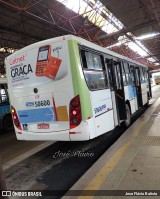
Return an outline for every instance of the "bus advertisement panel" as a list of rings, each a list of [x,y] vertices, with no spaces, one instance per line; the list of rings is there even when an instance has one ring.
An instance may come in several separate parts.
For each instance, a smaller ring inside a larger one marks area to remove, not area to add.
[[[57,43],[59,44],[48,45],[42,46],[38,48],[35,48],[27,52],[24,52],[12,57],[7,59],[8,66],[11,85],[14,88],[20,88],[30,86],[36,86],[41,84],[45,84],[50,82],[53,80],[57,80],[64,77],[66,74],[66,68],[60,65],[64,65],[64,61],[62,64],[62,60],[64,60],[64,55],[63,50],[64,52],[64,45],[62,48],[63,43]]]

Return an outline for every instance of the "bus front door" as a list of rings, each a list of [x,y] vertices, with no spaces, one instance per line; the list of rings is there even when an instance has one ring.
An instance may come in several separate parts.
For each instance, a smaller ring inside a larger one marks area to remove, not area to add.
[[[127,118],[126,111],[125,96],[124,92],[124,88],[122,76],[122,63],[120,62],[116,62],[111,59],[106,59],[107,66],[108,70],[110,84],[111,90],[114,94],[115,93],[114,97],[112,98],[113,102],[115,101],[117,115],[118,124],[120,124],[120,120],[125,120]],[[115,116],[116,118],[116,113]]]

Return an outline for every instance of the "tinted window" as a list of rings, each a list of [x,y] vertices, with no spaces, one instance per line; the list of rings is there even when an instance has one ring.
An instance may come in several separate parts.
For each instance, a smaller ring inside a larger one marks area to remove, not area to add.
[[[126,82],[127,84],[131,83],[131,79],[130,75],[129,64],[126,62],[124,62],[124,69],[126,76]]]
[[[103,89],[107,87],[105,79],[104,73],[99,71],[90,71],[84,70],[84,75],[87,83],[90,89],[93,90]]]
[[[110,85],[110,89],[113,90],[113,82],[112,71],[111,66],[112,68],[112,63],[109,63],[106,58],[107,67],[108,71],[108,77]]]
[[[132,85],[135,86],[134,73],[134,66],[130,66],[130,80]]]
[[[144,68],[144,82],[148,82],[148,73],[146,68]]]
[[[119,64],[114,66],[115,70],[115,74],[116,84],[117,89],[121,89],[122,88],[121,81],[120,69],[119,66],[120,68]]]
[[[142,67],[141,70],[141,82],[143,83],[148,82],[148,75],[147,68]]]
[[[143,67],[140,67],[140,79],[142,83],[145,81],[144,72],[143,71]]]
[[[122,65],[122,71],[123,85],[126,86],[127,84],[126,73],[124,67],[124,62]]]
[[[101,59],[100,55],[92,53],[93,52],[85,52],[86,59],[87,65],[87,69],[99,70],[103,70],[102,60]]]

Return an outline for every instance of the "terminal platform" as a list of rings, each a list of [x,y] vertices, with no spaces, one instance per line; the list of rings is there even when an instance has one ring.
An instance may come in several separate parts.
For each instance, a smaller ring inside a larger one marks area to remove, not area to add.
[[[71,199],[79,198],[77,199],[106,198],[123,198],[127,199],[136,198],[160,198],[160,98],[158,98],[146,111],[143,115],[130,126],[124,133],[96,162],[77,182],[69,191],[63,199],[73,198]],[[71,196],[72,191],[76,190],[82,190],[81,196]],[[95,190],[92,192],[88,191],[90,190]]]

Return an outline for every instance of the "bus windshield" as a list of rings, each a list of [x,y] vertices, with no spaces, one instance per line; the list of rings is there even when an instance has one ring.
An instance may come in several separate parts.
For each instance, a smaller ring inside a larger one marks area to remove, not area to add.
[[[0,84],[0,105],[7,104],[9,103],[8,95],[7,90],[7,84]]]

